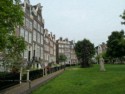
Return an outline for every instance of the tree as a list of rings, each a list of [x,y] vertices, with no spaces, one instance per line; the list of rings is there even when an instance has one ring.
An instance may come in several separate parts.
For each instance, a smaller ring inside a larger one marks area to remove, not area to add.
[[[25,49],[26,47],[26,45],[24,39],[21,37],[16,36],[16,29],[18,26],[22,26],[23,24],[24,13],[20,5],[20,0],[1,0],[0,3],[0,11],[1,9],[0,14],[0,52],[4,53],[3,54],[4,64],[5,66],[8,62],[12,64],[13,65],[19,65],[19,61],[20,62],[22,62],[22,60],[23,60],[21,55]],[[16,64],[17,62],[18,64]]]
[[[23,20],[24,14],[20,5],[20,0],[1,0],[0,3],[0,11],[1,9],[0,14],[0,51],[2,51],[6,48],[6,44],[8,35],[13,34],[15,34],[15,30],[17,27],[18,26],[23,25]]]
[[[118,31],[111,32],[113,33],[108,37],[107,46],[108,47],[107,50],[107,55],[113,58],[120,58],[118,59],[123,60],[121,59],[124,55],[125,57],[125,37],[124,32],[122,29],[120,32]]]
[[[124,20],[124,22],[122,22],[120,23],[125,25],[125,10],[124,10],[123,14],[119,16]]]
[[[94,45],[95,44],[92,44],[89,40],[85,39],[81,41],[79,41],[75,44],[75,48],[76,54],[81,64],[81,67],[90,67],[90,63],[91,59],[93,56],[95,52]]]
[[[60,62],[64,62],[68,59],[67,58],[65,54],[60,54],[58,58],[58,61]]]

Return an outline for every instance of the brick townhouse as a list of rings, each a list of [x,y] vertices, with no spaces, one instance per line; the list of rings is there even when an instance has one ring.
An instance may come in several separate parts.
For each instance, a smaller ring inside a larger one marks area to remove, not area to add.
[[[25,37],[24,38],[27,44],[27,50],[25,50],[23,56],[28,62],[28,63],[32,63],[33,66],[31,67],[37,68],[41,68],[41,63],[42,63],[44,58],[43,59],[44,47],[43,45],[44,41],[43,43],[44,27],[44,21],[42,15],[42,8],[41,4],[34,5],[34,6],[30,4],[29,0],[25,0],[23,4],[21,4],[22,7],[25,14],[24,15],[24,26],[20,27],[18,31],[19,31],[19,36]],[[31,61],[35,60],[34,61],[34,62]],[[40,61],[42,62],[38,62],[39,61]]]

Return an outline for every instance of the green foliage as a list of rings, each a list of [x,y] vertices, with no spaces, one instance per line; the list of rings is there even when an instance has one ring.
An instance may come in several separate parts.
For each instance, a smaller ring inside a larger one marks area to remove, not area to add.
[[[14,67],[14,72],[16,68],[16,70],[19,70],[20,67],[23,62],[23,58],[21,54],[23,53],[26,48],[26,44],[24,38],[17,36],[13,35],[9,35],[11,36],[8,36],[8,40],[6,45],[6,49],[3,54],[4,58],[3,57],[5,65],[8,63],[12,65],[11,66],[13,69]]]
[[[50,81],[46,84],[35,90],[32,94],[124,94],[125,90],[125,83],[124,85],[125,77],[125,65],[105,65],[108,71],[104,72],[97,71],[99,70],[99,65],[94,65],[94,67],[85,69],[80,68],[76,67],[73,67],[68,69],[61,75],[54,79]]]
[[[64,54],[60,54],[58,58],[59,62],[65,62],[67,59],[66,55]]]
[[[99,64],[99,59],[102,57],[103,58],[105,63],[108,63],[109,62],[111,58],[108,56],[106,52],[103,52],[99,54],[94,58],[98,61]]]
[[[11,56],[11,57],[15,56],[19,58],[21,57],[21,53],[23,53],[26,48],[26,46],[25,41],[23,37],[15,36],[16,35],[11,35],[8,37],[7,48],[7,53],[12,55]]]
[[[14,65],[17,63],[18,66],[20,61],[21,63],[22,61],[22,57],[21,55],[24,50],[25,50],[26,46],[24,39],[21,37],[15,36],[16,34],[16,28],[23,25],[23,23],[24,13],[20,5],[20,0],[0,0],[0,52],[4,53],[3,54],[4,60],[4,64],[5,66],[8,62],[12,64],[13,65]],[[13,66],[15,67],[17,66]]]
[[[18,26],[23,25],[23,18],[24,14],[20,5],[19,6],[19,1],[21,0],[0,0],[0,52],[2,49],[3,51],[6,46],[5,44],[6,44],[8,38],[7,38],[9,34],[15,34],[15,30],[17,27]],[[15,3],[15,4],[12,3],[16,2]]]
[[[1,0],[0,3],[0,11],[1,9],[0,13],[1,17],[0,15],[0,31],[2,32],[3,31],[7,33],[10,32],[8,33],[13,33],[15,29],[18,25],[23,25],[23,16],[24,14],[22,10],[20,4],[19,6],[19,1],[21,0]],[[15,1],[15,5],[14,3]]]
[[[120,23],[125,25],[125,10],[124,10],[123,14],[119,16],[124,20],[124,22],[122,22]]]
[[[107,55],[114,58],[120,58],[124,56],[125,56],[125,37],[124,32],[122,29],[120,32],[118,31],[111,32],[113,33],[108,37],[107,46],[108,47],[107,50]]]
[[[81,67],[89,67],[90,65],[91,58],[92,58],[95,52],[94,45],[95,44],[92,44],[89,40],[85,39],[81,41],[79,41],[75,44],[75,48],[76,54],[81,63]]]

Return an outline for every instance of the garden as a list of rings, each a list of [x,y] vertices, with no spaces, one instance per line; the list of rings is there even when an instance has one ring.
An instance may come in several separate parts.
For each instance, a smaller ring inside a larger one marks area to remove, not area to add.
[[[40,87],[34,91],[33,92],[32,94],[124,94],[125,92],[125,83],[124,85],[125,77],[125,65],[121,64],[109,64],[105,65],[106,69],[106,71],[103,71],[103,72],[99,70],[99,64],[98,66],[97,64],[92,67],[88,68],[73,67],[67,68],[65,72],[61,75],[54,79],[50,81],[46,84]]]

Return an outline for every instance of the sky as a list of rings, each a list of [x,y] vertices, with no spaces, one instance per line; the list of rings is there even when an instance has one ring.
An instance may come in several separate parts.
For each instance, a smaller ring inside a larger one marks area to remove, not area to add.
[[[120,16],[123,12],[125,8],[125,0],[30,0],[30,2],[33,6],[34,5],[40,2],[43,7],[43,14],[42,14],[45,21],[45,28],[46,28],[51,32],[56,35],[56,39],[60,38],[59,37],[67,38],[70,40],[74,40],[76,43],[78,40],[82,40],[85,38],[90,40],[96,46],[102,43],[102,42],[106,42],[108,40],[108,36],[112,34],[111,33],[112,31],[116,31],[125,30],[125,25],[121,25],[122,20],[123,21],[120,17]]]

